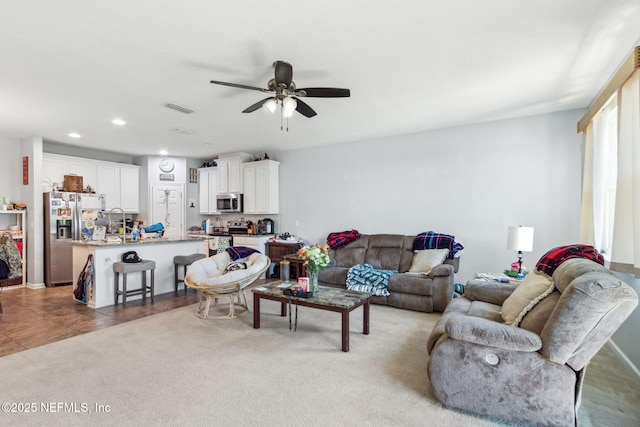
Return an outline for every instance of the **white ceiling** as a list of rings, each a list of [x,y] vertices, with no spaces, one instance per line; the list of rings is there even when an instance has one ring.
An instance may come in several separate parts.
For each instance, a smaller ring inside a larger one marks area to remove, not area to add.
[[[205,158],[232,151],[265,152],[344,142],[520,116],[586,107],[640,38],[640,2],[636,0],[548,0],[526,1],[502,0],[403,0],[395,2],[375,0],[223,1],[107,0],[11,0],[0,5],[0,135],[11,138],[39,135],[50,141],[136,155],[153,154],[164,148],[172,155]],[[289,132],[280,131],[280,117],[261,110],[245,115],[240,111],[266,97],[264,93],[208,84],[211,79],[264,87],[273,75],[273,61],[282,59],[291,63],[297,87],[342,87],[351,89],[351,97],[334,99],[304,98],[319,115],[310,119],[297,114],[289,120]],[[170,101],[196,111],[188,116],[162,107]],[[117,116],[128,123],[120,128],[110,122]],[[170,131],[176,127],[195,131],[187,135]],[[73,130],[83,135],[80,140],[68,137]]]

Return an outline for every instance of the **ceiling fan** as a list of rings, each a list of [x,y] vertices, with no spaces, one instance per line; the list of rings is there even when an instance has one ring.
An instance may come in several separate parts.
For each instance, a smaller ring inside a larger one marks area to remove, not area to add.
[[[310,118],[318,114],[311,107],[300,99],[300,97],[334,98],[339,97],[350,97],[350,89],[320,87],[314,88],[297,88],[295,83],[292,79],[293,73],[291,64],[284,61],[276,61],[273,65],[275,70],[275,74],[274,78],[268,81],[267,88],[262,88],[240,84],[211,80],[210,83],[215,84],[245,89],[255,90],[271,94],[272,95],[246,108],[242,113],[251,113],[263,107],[273,113],[278,105],[281,105],[282,111],[282,116],[287,118],[292,115],[295,110],[306,117]]]

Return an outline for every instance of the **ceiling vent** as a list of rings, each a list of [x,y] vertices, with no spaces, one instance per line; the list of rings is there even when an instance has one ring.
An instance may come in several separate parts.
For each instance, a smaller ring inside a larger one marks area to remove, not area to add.
[[[178,105],[174,103],[167,103],[162,105],[165,107],[185,114],[189,114],[194,113],[194,110],[189,109],[189,108]]]

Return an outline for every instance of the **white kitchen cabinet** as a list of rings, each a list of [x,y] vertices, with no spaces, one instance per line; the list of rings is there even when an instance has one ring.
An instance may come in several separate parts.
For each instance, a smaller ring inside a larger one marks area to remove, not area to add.
[[[263,160],[243,164],[243,178],[244,208],[243,212],[249,214],[279,214],[279,162],[271,160]]]
[[[104,194],[106,198],[106,209],[109,210],[115,207],[121,207],[126,213],[139,213],[139,166],[59,155],[48,153],[43,153],[43,192],[51,191],[54,183],[62,190],[65,175],[77,175],[83,177],[83,188],[89,186],[98,194]]]
[[[119,167],[114,165],[99,165],[97,168],[97,183],[96,192],[99,194],[105,194],[106,210],[110,210],[116,207],[120,207],[120,191],[121,183],[120,185]]]
[[[69,162],[69,169],[70,173],[83,177],[83,181],[82,185],[84,191],[89,185],[94,191],[97,187],[97,167],[96,163],[90,160],[80,159],[74,159]]]
[[[71,160],[67,157],[44,153],[43,156],[43,187],[42,191],[45,192],[53,191],[53,187],[56,186],[58,190],[62,190],[64,179],[64,175],[68,175],[70,170],[69,164]]]
[[[252,160],[252,155],[245,153],[239,153],[238,155],[227,157],[218,158],[216,161],[218,170],[218,194],[241,193],[243,192],[243,185],[242,164]]]
[[[107,164],[98,164],[97,171],[98,180],[97,182],[96,193],[106,195],[106,210],[110,210],[116,207],[122,208],[127,213],[139,213],[139,167],[131,165]]]
[[[120,206],[126,213],[139,213],[139,190],[140,186],[139,181],[139,167],[137,166],[122,165],[120,168]]]
[[[218,214],[216,197],[218,192],[218,168],[214,167],[204,168],[199,169],[199,176],[198,180],[199,186],[199,214]]]

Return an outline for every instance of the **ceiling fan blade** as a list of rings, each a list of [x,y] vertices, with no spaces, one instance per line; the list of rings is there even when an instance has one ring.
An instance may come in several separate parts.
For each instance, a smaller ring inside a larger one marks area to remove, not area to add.
[[[268,100],[273,99],[273,97],[268,97],[248,107],[244,110],[243,109],[242,113],[250,113],[255,111],[261,108]]]
[[[268,93],[271,93],[272,91],[268,89],[251,86],[240,84],[224,82],[211,80],[210,83],[220,85],[238,88],[245,89],[255,90]]]
[[[344,97],[350,97],[350,89],[334,88],[301,88],[296,90],[296,94],[300,96],[313,97],[325,98]],[[303,96],[300,92],[306,92]]]
[[[310,118],[317,115],[317,113],[307,104],[298,98],[297,98],[293,96],[291,98],[295,99],[297,103],[296,110],[297,111],[308,118]]]
[[[275,61],[275,77],[276,85],[279,86],[284,85],[285,88],[289,88],[291,86],[292,78],[292,66],[288,63],[284,61]]]

